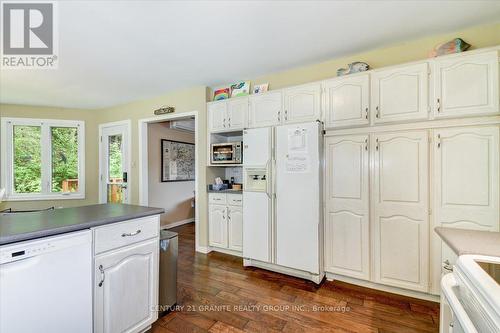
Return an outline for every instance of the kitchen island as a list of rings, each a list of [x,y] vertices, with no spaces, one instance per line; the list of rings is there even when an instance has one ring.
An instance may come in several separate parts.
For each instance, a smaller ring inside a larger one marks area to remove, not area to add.
[[[31,332],[40,327],[43,331],[85,333],[142,332],[148,329],[157,318],[159,274],[159,217],[163,209],[130,205],[112,204],[102,204],[37,212],[0,214],[0,327],[0,332]],[[26,316],[26,303],[37,309]]]

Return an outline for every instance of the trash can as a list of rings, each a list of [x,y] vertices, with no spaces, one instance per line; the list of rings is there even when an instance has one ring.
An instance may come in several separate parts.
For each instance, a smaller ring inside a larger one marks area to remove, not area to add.
[[[177,291],[177,268],[178,246],[178,234],[167,230],[160,230],[160,247],[159,280],[159,313],[169,312],[176,303]]]

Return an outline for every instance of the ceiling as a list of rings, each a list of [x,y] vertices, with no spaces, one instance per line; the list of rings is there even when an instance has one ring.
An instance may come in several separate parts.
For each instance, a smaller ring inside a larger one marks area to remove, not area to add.
[[[500,1],[84,1],[65,1],[59,3],[59,68],[55,70],[1,70],[0,75],[0,102],[5,103],[84,108],[101,108],[160,95],[173,90],[202,85],[214,86],[337,57],[423,36],[452,31],[465,27],[497,21],[500,17]]]

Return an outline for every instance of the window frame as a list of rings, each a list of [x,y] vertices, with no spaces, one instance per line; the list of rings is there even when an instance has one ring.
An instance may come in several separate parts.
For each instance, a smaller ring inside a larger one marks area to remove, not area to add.
[[[1,162],[0,169],[1,173],[0,186],[6,190],[4,201],[24,201],[47,200],[60,200],[85,199],[85,122],[78,120],[68,120],[2,117],[1,122],[0,138]],[[41,126],[41,193],[14,193],[14,147],[13,126]],[[52,192],[52,154],[51,127],[76,127],[78,135],[78,192]]]

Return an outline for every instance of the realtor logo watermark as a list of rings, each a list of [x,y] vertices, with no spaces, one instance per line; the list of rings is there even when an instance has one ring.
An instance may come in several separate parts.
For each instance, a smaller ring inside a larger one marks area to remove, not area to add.
[[[56,69],[58,64],[58,43],[56,5],[56,1],[25,2],[27,1],[1,1],[1,8],[2,27],[1,35],[2,39],[1,62],[1,69]]]

